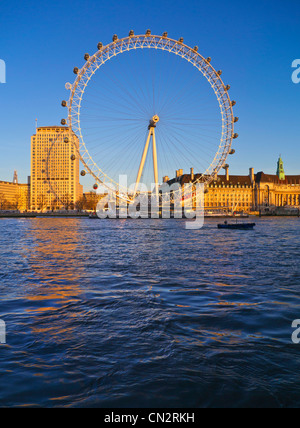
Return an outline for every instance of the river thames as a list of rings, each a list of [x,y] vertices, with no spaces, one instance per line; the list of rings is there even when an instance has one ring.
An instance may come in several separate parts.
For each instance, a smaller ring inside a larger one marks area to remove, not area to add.
[[[218,220],[207,220],[202,230],[185,230],[185,220],[106,220],[39,218],[19,220],[0,219],[0,287],[1,295],[0,318],[6,322],[6,344],[0,345],[0,406],[147,407],[300,407],[300,380],[299,376],[300,346],[291,341],[293,319],[300,319],[300,247],[299,218],[269,218],[255,219],[257,225],[255,231],[229,231],[216,229]]]

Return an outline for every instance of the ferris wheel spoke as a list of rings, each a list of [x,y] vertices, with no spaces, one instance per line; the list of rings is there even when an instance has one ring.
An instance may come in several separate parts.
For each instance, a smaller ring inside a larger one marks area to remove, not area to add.
[[[186,131],[186,129],[177,128],[171,127],[173,128],[166,127],[168,128],[162,127],[165,130],[171,134],[176,134],[181,140],[183,142],[187,140],[189,141],[191,145],[197,147],[205,142],[206,147],[210,148],[208,149],[212,149],[212,147],[213,141],[208,139],[207,139],[200,134],[196,134],[192,135],[191,133]],[[217,137],[215,137],[216,142],[217,141]]]
[[[138,104],[127,100],[119,93],[118,96],[115,101],[102,96],[102,103],[97,102],[93,101],[89,101],[90,104],[98,105],[101,109],[101,111],[112,112],[110,113],[129,114],[127,113],[133,114],[135,118],[137,114],[140,110],[137,108]],[[140,112],[138,116],[143,117]],[[96,97],[97,100],[100,97]],[[116,106],[118,106],[118,109],[116,109]],[[144,115],[145,117],[145,112]]]
[[[99,101],[93,101],[94,105],[101,106],[101,109],[105,109],[109,111],[115,111],[116,104],[120,109],[124,109],[123,113],[126,112],[131,111],[135,113],[138,111],[137,106],[143,112],[143,108],[141,102],[136,99],[132,96],[129,97],[124,91],[120,90],[116,93],[116,91],[109,91],[107,87],[103,91],[99,91],[99,89],[93,87],[94,94],[90,93],[88,95],[88,100],[90,97]],[[99,100],[103,100],[101,104]],[[106,94],[108,91],[109,95]],[[145,110],[143,113],[145,114]]]
[[[190,90],[191,92],[194,87],[194,85],[196,81],[196,76],[195,76],[192,81],[193,82],[189,81],[178,91],[174,91],[174,95],[168,99],[167,98],[161,108],[163,111],[167,111],[175,105],[182,105],[182,101],[184,97],[186,97]],[[197,81],[199,78],[199,76],[197,76]]]
[[[201,157],[202,160],[204,155],[205,155],[207,159],[211,158],[214,154],[216,150],[216,148],[208,149],[210,148],[206,145],[202,145],[201,140],[198,141],[197,145],[191,143],[193,142],[189,141],[189,145],[188,146],[185,142],[183,143],[181,142],[185,139],[183,139],[182,135],[179,134],[175,132],[171,134],[173,139],[175,140],[183,146],[187,152],[188,152],[192,155],[193,153],[193,159],[198,159],[196,158]]]
[[[179,147],[179,146],[174,143],[175,138],[174,138],[172,134],[172,138],[169,134],[164,134],[165,140],[168,141],[173,148],[173,151],[177,151],[180,155],[181,159],[181,163],[183,158],[188,163],[192,162],[193,156],[190,158],[187,157],[187,152],[186,152]],[[182,146],[182,144],[180,141],[180,145]]]
[[[191,128],[190,128],[188,133],[189,135],[197,138],[200,137],[204,139],[208,142],[210,141],[210,142],[214,141],[218,141],[218,139],[216,136],[212,136],[205,134],[198,132],[200,133],[191,132]],[[174,125],[172,128],[173,130],[178,131],[184,132],[181,127]]]
[[[115,163],[115,160],[111,160],[113,161],[107,166],[109,168],[114,167],[114,171],[119,171],[117,172],[119,173],[115,172],[115,176],[121,173],[127,176],[128,184],[130,185],[135,182],[137,170],[135,167],[135,173],[133,173],[132,166],[132,165],[136,165],[138,161],[137,152],[137,147],[133,148],[131,143],[130,145],[130,149],[127,150],[127,153],[125,153],[122,156],[118,157],[118,163]],[[140,143],[140,137],[137,137],[137,138],[133,140],[133,143]]]
[[[182,158],[186,160],[191,166],[195,166],[195,153],[191,151],[190,147],[187,146],[182,140],[183,139],[178,139],[174,133],[170,134],[167,134],[167,138],[169,138],[169,140],[174,148],[174,150],[176,149],[181,154]],[[176,147],[175,141],[179,143]],[[203,168],[203,164],[199,164],[202,166]],[[187,157],[189,154],[190,158]],[[202,160],[203,156],[201,156]]]
[[[118,88],[128,97],[127,102],[130,100],[131,104],[136,105],[147,115],[148,114],[143,104],[137,97],[133,97],[132,93],[128,91],[124,85],[120,82],[120,79],[110,76],[111,79]],[[124,96],[121,97],[124,99]]]
[[[91,150],[93,150],[98,147],[98,150],[100,146],[100,150],[95,154],[100,153],[103,155],[107,152],[108,154],[113,148],[118,147],[120,147],[120,150],[124,145],[124,141],[130,140],[134,134],[134,132],[141,132],[140,128],[136,128],[128,135],[123,133],[123,134],[120,138],[120,134],[116,134],[112,136],[104,138],[102,140],[101,144],[99,144],[99,139],[97,144],[95,146],[91,146]],[[107,148],[105,150],[103,146]]]
[[[171,167],[167,161],[167,163],[169,171],[173,174],[174,167],[177,168],[182,164],[182,161],[180,156],[179,159],[176,155],[176,153],[173,148],[169,141],[163,132],[160,132],[159,138],[161,142],[162,142],[161,147],[166,147],[166,150],[168,150],[168,158],[169,160],[171,156],[173,160],[173,166],[174,164],[173,170]]]

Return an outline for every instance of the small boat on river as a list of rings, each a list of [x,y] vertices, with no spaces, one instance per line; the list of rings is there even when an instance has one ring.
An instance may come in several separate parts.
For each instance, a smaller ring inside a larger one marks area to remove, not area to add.
[[[256,225],[255,223],[229,223],[226,221],[222,224],[218,224],[218,229],[222,229],[237,230],[253,230]]]

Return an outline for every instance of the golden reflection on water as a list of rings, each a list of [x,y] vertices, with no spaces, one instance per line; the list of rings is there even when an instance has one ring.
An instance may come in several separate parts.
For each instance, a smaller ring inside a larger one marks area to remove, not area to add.
[[[32,220],[28,229],[26,238],[23,248],[23,253],[29,266],[29,278],[31,285],[27,290],[32,292],[28,294],[27,298],[32,301],[55,300],[65,300],[66,302],[80,294],[81,289],[80,282],[83,267],[80,262],[80,246],[79,220],[75,219],[45,219],[41,218]],[[31,311],[44,311],[51,310],[54,308],[45,306]]]
[[[32,315],[32,321],[30,326],[33,338],[58,344],[74,339],[76,335],[76,328],[72,320],[76,317],[80,317],[80,309],[74,313],[68,306],[77,301],[81,291],[80,277],[82,277],[83,267],[81,263],[80,238],[79,223],[78,219],[40,219],[33,220],[29,223],[22,249],[29,268],[25,273],[26,281],[26,307],[25,312]],[[40,362],[37,362],[36,368],[39,369]]]

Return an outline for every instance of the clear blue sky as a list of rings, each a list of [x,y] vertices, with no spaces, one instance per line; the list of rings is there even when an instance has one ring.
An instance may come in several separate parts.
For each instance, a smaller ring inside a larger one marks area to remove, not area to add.
[[[300,105],[300,85],[291,83],[292,61],[300,56],[299,32],[300,0],[205,1],[199,0],[150,0],[104,1],[98,0],[32,1],[2,0],[0,14],[0,58],[7,62],[7,84],[0,84],[0,180],[12,180],[14,168],[19,171],[19,177],[24,183],[30,172],[30,136],[34,131],[36,117],[40,126],[59,124],[64,112],[60,106],[61,100],[66,98],[65,83],[74,79],[72,71],[74,66],[83,64],[83,54],[87,52],[94,53],[98,42],[109,43],[114,33],[127,37],[129,29],[134,29],[136,34],[145,32],[150,27],[153,34],[160,34],[166,30],[172,38],[184,37],[187,44],[192,46],[197,45],[204,56],[212,56],[214,67],[223,69],[223,80],[231,85],[231,97],[238,102],[234,112],[241,118],[237,128],[240,137],[236,146],[237,154],[230,159],[231,173],[247,174],[249,167],[275,174],[278,155],[282,154],[287,174],[300,174],[300,147],[299,143]]]

